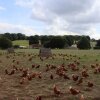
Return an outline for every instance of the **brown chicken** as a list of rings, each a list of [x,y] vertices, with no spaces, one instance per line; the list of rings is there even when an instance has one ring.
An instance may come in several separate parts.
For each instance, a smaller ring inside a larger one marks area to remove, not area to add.
[[[89,76],[86,70],[85,70],[83,71],[82,72],[82,76],[86,78],[89,77]]]
[[[54,90],[54,94],[58,94],[57,95],[61,94],[60,88],[59,90],[56,85],[54,85],[53,90]]]
[[[5,70],[5,74],[9,74],[8,70],[6,68]]]
[[[41,65],[37,65],[36,68],[39,68],[40,66]]]
[[[32,64],[32,68],[36,67],[35,66],[35,64]]]
[[[68,75],[64,74],[63,76],[65,80],[66,79],[70,80],[70,77]]]
[[[36,100],[42,100],[42,98],[43,97],[40,96],[36,97]]]
[[[73,73],[72,78],[74,81],[77,81],[79,77],[78,75],[74,75]]]
[[[76,95],[80,93],[80,91],[76,89],[75,89],[70,86],[69,88],[70,92],[72,95]]]
[[[83,83],[83,78],[80,78],[78,81],[77,85],[81,85],[79,84]]]
[[[10,73],[7,75],[13,75],[15,73],[15,69],[12,69]]]
[[[19,83],[22,84],[24,84],[26,79],[26,78],[23,77],[20,81]]]
[[[97,74],[98,73],[98,69],[96,67],[94,70],[94,74]]]
[[[27,78],[30,82],[32,80],[32,76],[29,74],[28,73]]]
[[[93,87],[94,84],[92,82],[88,82],[88,87]]]
[[[50,75],[50,79],[53,79],[54,78],[52,74]]]
[[[81,95],[79,100],[85,100],[84,95]]]

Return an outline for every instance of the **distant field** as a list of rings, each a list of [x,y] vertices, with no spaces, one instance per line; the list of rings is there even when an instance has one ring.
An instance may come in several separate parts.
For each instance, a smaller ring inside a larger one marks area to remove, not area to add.
[[[27,40],[15,40],[17,41],[13,41],[13,45],[17,45],[24,46],[29,46],[29,41]]]

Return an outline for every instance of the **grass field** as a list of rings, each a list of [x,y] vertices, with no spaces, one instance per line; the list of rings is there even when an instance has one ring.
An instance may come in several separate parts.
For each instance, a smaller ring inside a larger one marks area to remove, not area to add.
[[[24,46],[29,46],[29,41],[27,40],[15,40],[14,42],[13,40],[13,45],[17,45]]]
[[[100,76],[100,72],[98,71],[95,75],[94,72],[95,70],[100,68],[100,51],[98,50],[68,50],[64,49],[62,50],[56,49],[58,50],[52,50],[53,56],[53,57],[46,59],[40,59],[38,55],[39,51],[38,49],[17,49],[15,54],[6,54],[6,51],[0,51],[0,100],[39,100],[41,99],[36,99],[39,95],[42,99],[43,100],[100,100]],[[80,79],[82,76],[83,78],[83,82],[81,84],[77,85],[78,79],[75,83],[72,78],[72,74],[78,75]],[[63,70],[64,75],[67,75],[70,79],[70,80],[63,77],[63,75],[59,75],[57,72],[57,71],[60,67],[61,69],[63,65],[66,70],[65,71]],[[71,86],[81,91],[78,95],[73,95],[68,91],[70,91],[69,87]],[[55,94],[53,90],[53,87],[55,83],[60,90],[61,90],[61,94],[59,95]],[[86,73],[90,76],[86,78],[81,75],[83,74],[81,74],[83,70],[86,70]],[[93,83],[94,84],[93,87],[88,87],[88,84],[87,84],[89,81]],[[69,68],[68,66],[72,64],[74,64],[76,69],[73,70],[71,65]],[[24,71],[28,72],[27,73],[27,75],[23,77],[20,76],[22,76]],[[83,95],[85,99],[80,99],[81,95]],[[33,75],[32,79],[30,79],[29,75]],[[92,68],[91,65],[94,65],[95,67],[96,68]],[[53,75],[53,79],[51,79],[50,75]],[[5,69],[7,69],[8,73],[6,72],[5,74]],[[14,69],[14,72],[11,76],[11,73]],[[32,67],[33,65],[33,69]]]

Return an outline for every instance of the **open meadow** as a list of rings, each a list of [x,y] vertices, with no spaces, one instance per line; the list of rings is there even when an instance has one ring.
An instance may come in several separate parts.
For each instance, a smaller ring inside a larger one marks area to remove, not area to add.
[[[19,49],[15,50],[15,53],[9,54],[8,55],[6,51],[0,50],[0,100],[100,100],[100,50],[76,50],[60,49],[56,49],[52,50],[52,57],[43,59],[38,56],[39,54],[39,50],[37,49]]]

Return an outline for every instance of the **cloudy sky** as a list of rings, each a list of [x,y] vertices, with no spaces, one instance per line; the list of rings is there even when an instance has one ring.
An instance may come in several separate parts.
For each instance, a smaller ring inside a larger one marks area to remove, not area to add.
[[[10,32],[13,33],[19,33],[17,32],[23,33],[27,35],[68,35],[88,35],[92,38],[100,39],[100,0],[0,0],[0,33]]]

